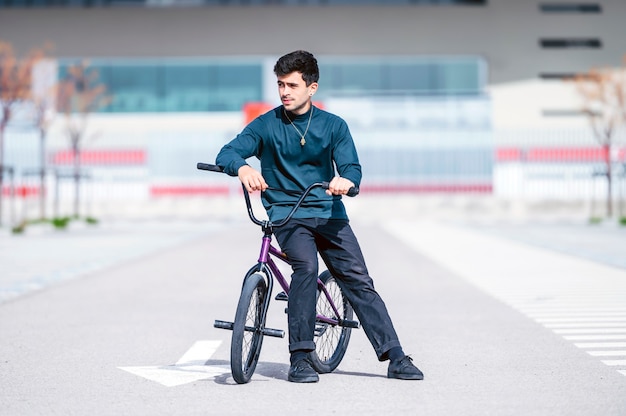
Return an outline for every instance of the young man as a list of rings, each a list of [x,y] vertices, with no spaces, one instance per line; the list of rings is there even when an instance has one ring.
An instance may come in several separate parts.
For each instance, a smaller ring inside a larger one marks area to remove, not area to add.
[[[216,164],[222,166],[229,175],[238,177],[249,192],[262,191],[262,201],[272,222],[286,217],[297,198],[266,188],[304,189],[314,182],[330,181],[329,190],[316,189],[286,225],[275,230],[275,235],[281,248],[291,260],[293,271],[288,302],[288,318],[290,365],[288,380],[294,382],[317,382],[319,377],[308,361],[308,353],[315,349],[314,338],[316,299],[316,279],[318,275],[318,252],[333,275],[344,283],[344,292],[354,309],[380,361],[390,360],[388,378],[423,380],[423,374],[403,351],[383,300],[375,290],[357,240],[350,227],[347,214],[341,199],[351,187],[359,186],[361,179],[361,168],[352,138],[345,121],[312,105],[312,98],[318,87],[319,71],[316,58],[307,51],[296,51],[280,57],[274,68],[282,105],[256,118],[234,139],[222,148],[217,157]],[[248,165],[246,159],[254,156],[260,159],[261,173]]]

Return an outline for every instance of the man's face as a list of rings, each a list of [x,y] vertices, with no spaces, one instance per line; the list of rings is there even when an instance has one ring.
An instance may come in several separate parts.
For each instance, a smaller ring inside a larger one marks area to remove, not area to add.
[[[309,109],[311,96],[314,94],[317,88],[317,83],[313,83],[307,87],[301,72],[293,72],[287,75],[277,77],[278,91],[282,102],[286,110],[296,114],[303,114]]]

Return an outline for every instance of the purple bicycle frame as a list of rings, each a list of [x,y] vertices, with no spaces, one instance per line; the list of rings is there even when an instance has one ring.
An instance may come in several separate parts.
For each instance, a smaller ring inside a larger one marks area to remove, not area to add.
[[[271,244],[271,236],[265,235],[262,239],[261,249],[258,261],[261,264],[265,264],[267,265],[285,293],[289,295],[289,285],[285,278],[277,266],[272,257],[272,256],[277,258],[290,265],[287,255]],[[336,306],[322,281],[318,278],[317,280],[318,288],[323,292],[336,316],[340,316],[339,312]],[[333,325],[337,325],[338,321],[319,314],[317,314],[317,320]]]

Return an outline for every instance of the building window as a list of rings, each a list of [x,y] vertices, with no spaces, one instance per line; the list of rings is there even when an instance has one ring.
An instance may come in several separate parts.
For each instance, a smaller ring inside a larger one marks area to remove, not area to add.
[[[539,74],[539,78],[546,80],[569,80],[580,77],[584,78],[588,78],[590,77],[588,73],[563,72],[562,72],[545,72]]]
[[[320,81],[322,86],[317,95],[322,100],[324,96],[411,95],[433,96],[438,95],[479,95],[483,92],[486,81],[486,64],[480,57],[434,57],[404,58],[398,57],[337,59],[322,57],[320,61]]]
[[[563,80],[572,79],[579,75],[580,74],[569,72],[545,72],[539,74],[539,78],[546,80]]]
[[[110,59],[90,60],[90,67],[99,74],[99,83],[104,84],[112,98],[112,103],[100,111],[117,113],[241,111],[247,102],[263,101],[264,97],[274,96],[274,91],[264,91],[264,80],[275,75],[264,73],[264,60],[257,58],[210,58],[194,60],[165,59],[157,61],[147,60]],[[350,58],[320,57],[320,87],[315,98],[321,101],[335,97],[417,96],[423,97],[444,96],[481,96],[486,84],[486,63],[480,57],[354,57]],[[59,63],[59,79],[63,79],[73,61],[62,59]]]
[[[244,62],[213,60],[184,62],[173,59],[162,62],[115,60],[92,60],[90,66],[98,71],[101,83],[105,85],[112,98],[111,104],[101,111],[118,113],[131,112],[197,112],[220,111],[240,111],[246,102],[262,100],[262,64],[255,62]],[[62,79],[68,68],[73,62],[60,61],[59,78]]]
[[[602,9],[600,4],[592,3],[545,3],[539,5],[541,11],[545,13],[601,13]]]
[[[595,49],[602,48],[602,43],[600,39],[594,38],[544,38],[539,41],[542,48],[555,48],[557,49],[572,48]]]
[[[226,6],[257,6],[280,5],[285,6],[352,5],[356,6],[363,5],[468,5],[485,5],[487,0],[0,0],[0,8],[51,7],[126,7],[130,6],[141,7],[173,7]]]

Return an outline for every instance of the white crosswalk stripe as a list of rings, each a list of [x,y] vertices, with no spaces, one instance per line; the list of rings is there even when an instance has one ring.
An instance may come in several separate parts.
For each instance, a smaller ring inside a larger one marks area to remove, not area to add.
[[[601,359],[602,363],[608,366],[626,368],[626,337],[626,291],[623,287],[618,293],[610,293],[605,299],[601,296],[591,296],[586,304],[562,302],[559,307],[555,305],[540,307],[532,303],[518,305],[517,309],[553,331],[594,357],[605,358],[609,357],[612,359]],[[626,375],[626,371],[619,369],[620,373]]]
[[[626,350],[610,350],[606,351],[587,351],[590,355],[599,357],[614,356],[622,356],[626,357]]]
[[[621,328],[588,328],[566,329],[555,329],[553,330],[555,333],[564,335],[567,334],[597,334],[601,333],[605,334],[624,333],[626,334],[626,326]]]

